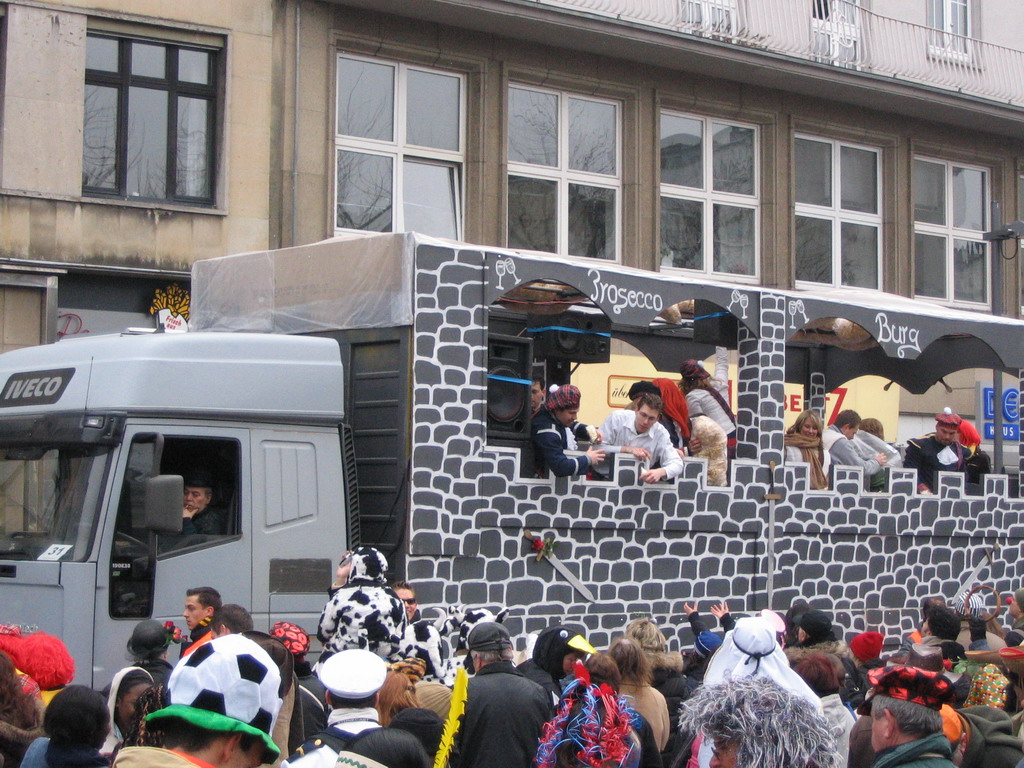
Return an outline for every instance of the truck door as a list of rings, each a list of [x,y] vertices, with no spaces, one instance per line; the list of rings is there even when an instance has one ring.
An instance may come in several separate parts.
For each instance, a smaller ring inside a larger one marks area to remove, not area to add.
[[[239,428],[191,425],[184,427],[138,423],[127,426],[124,440],[122,480],[118,495],[111,554],[98,574],[96,637],[98,647],[111,644],[109,639],[129,635],[134,624],[142,619],[172,620],[185,631],[182,613],[187,588],[210,585],[220,592],[225,603],[236,603],[248,608],[252,605],[251,566],[252,548],[251,489],[248,430]],[[184,528],[180,535],[158,536],[155,568],[144,562],[149,533],[143,527],[139,497],[144,480],[157,474],[183,475],[187,484],[191,481],[210,486],[204,510],[192,519],[197,522],[201,514],[217,523]],[[124,644],[115,650],[124,666]],[[173,650],[170,661],[177,660]]]
[[[253,614],[268,615],[268,623],[284,619],[296,623],[314,634],[337,561],[348,547],[341,449],[337,428],[253,428],[251,436],[253,471],[253,553],[252,564]]]

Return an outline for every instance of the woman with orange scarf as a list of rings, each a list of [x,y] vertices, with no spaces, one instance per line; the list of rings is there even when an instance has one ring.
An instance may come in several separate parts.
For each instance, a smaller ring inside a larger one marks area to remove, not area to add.
[[[784,440],[785,450],[785,459],[787,463],[797,462],[810,464],[810,487],[815,490],[828,490],[829,453],[823,450],[821,437],[822,431],[822,422],[817,413],[806,409],[797,418],[793,426],[786,432]]]

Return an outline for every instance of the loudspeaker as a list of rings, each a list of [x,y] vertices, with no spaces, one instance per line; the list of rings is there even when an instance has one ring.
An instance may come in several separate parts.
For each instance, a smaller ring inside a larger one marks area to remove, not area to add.
[[[553,316],[530,316],[528,330],[534,338],[534,351],[538,358],[549,360],[566,360],[579,363],[607,363],[610,359],[610,344],[611,322],[606,316],[599,314],[590,315],[569,313]]]
[[[709,301],[697,299],[694,303],[694,342],[703,343],[726,347],[732,349],[736,348],[738,331],[738,319],[730,312]]]
[[[488,340],[487,437],[489,442],[497,440],[529,440],[532,416],[531,399],[530,393],[532,380],[532,342],[531,338],[491,335]]]

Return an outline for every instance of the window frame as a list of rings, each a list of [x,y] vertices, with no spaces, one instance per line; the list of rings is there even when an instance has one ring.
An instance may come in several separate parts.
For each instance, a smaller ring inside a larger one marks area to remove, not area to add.
[[[466,73],[392,59],[382,58],[345,51],[337,51],[334,62],[334,105],[331,113],[333,142],[332,149],[333,164],[332,169],[330,220],[334,235],[372,231],[339,226],[338,218],[339,192],[337,181],[337,170],[340,153],[346,151],[361,154],[389,158],[391,162],[391,225],[387,232],[405,232],[405,162],[414,162],[454,170],[457,178],[453,186],[453,208],[456,232],[453,239],[462,240],[465,224],[466,147],[467,143],[467,95],[468,79]],[[344,59],[391,67],[393,71],[392,116],[392,140],[374,139],[346,135],[339,132],[339,113],[338,92],[341,64]],[[408,75],[410,71],[441,75],[457,79],[459,84],[458,121],[458,148],[454,151],[412,144],[407,142]]]
[[[213,208],[217,203],[220,166],[218,153],[221,146],[218,133],[222,117],[223,95],[221,83],[223,79],[222,47],[188,43],[100,29],[89,29],[85,38],[110,39],[117,43],[117,72],[89,69],[83,65],[85,89],[91,86],[116,89],[117,126],[115,132],[115,189],[85,185],[84,172],[80,191],[83,197],[123,201]],[[131,195],[128,191],[128,126],[130,114],[130,90],[139,87],[167,93],[165,194],[161,197]],[[178,182],[178,98],[202,99],[207,102],[206,131],[207,179],[210,194],[203,196],[177,194]],[[133,43],[164,47],[165,51],[164,76],[160,78],[131,74],[131,47]],[[176,70],[178,55],[183,50],[209,53],[208,84],[189,83],[167,76]]]
[[[851,290],[884,291],[883,255],[884,248],[883,211],[884,198],[883,159],[883,148],[839,139],[834,139],[807,133],[795,133],[793,139],[793,222],[794,239],[792,248],[794,285],[802,289],[815,289],[823,286]],[[795,238],[796,220],[801,217],[827,221],[831,222],[832,268],[832,280],[829,284],[799,278]],[[826,206],[796,201],[797,182],[796,147],[797,140],[810,141],[830,145],[832,206]],[[874,287],[847,285],[842,282],[842,224],[873,226],[877,230],[876,263],[877,282]],[[843,147],[873,153],[876,161],[875,207],[877,212],[873,214],[842,208],[842,178],[841,153]]]
[[[934,31],[929,39],[927,52],[930,57],[956,63],[971,64],[974,60],[973,33],[975,24],[972,0],[928,0],[927,15],[927,24]],[[957,16],[954,6],[963,7],[964,30],[959,31],[952,29]]]
[[[945,238],[945,297],[930,296],[917,293],[916,279],[918,266],[916,243],[912,247],[913,280],[911,286],[915,298],[976,310],[981,309],[991,309],[993,292],[990,243],[982,236],[990,228],[991,220],[990,206],[992,199],[992,169],[984,166],[915,154],[912,158],[912,169],[918,161],[942,166],[944,170],[945,224],[941,225],[917,220],[915,208],[917,199],[916,191],[917,175],[912,173],[912,237],[915,242],[918,234]],[[955,257],[952,246],[957,239],[983,245],[985,255],[985,301],[977,302],[955,298]],[[983,173],[985,199],[981,207],[982,229],[974,230],[954,226],[954,201],[952,181],[954,168]]]
[[[554,88],[539,86],[520,80],[511,80],[506,83],[504,94],[507,103],[513,88],[554,96],[557,100],[557,145],[558,163],[555,167],[510,160],[508,146],[511,133],[509,122],[512,113],[507,109],[504,123],[506,167],[504,182],[505,245],[511,248],[520,247],[509,244],[510,232],[509,222],[510,180],[514,177],[538,181],[556,182],[555,214],[556,218],[556,255],[589,258],[611,263],[622,263],[624,174],[623,169],[623,150],[625,103],[620,99],[585,94],[568,88]],[[569,104],[571,99],[613,106],[614,110],[615,150],[615,175],[569,169],[571,155],[569,140]],[[612,190],[615,196],[614,213],[615,235],[612,242],[613,256],[607,259],[570,254],[569,249],[569,190],[571,185],[577,185]]]
[[[669,109],[660,109],[658,113],[658,184],[658,271],[670,274],[701,275],[754,284],[760,280],[761,270],[761,146],[761,131],[757,124]],[[702,185],[700,189],[667,183],[661,180],[661,120],[665,115],[698,121],[702,124]],[[661,211],[664,198],[702,203],[702,255],[704,268],[699,270],[665,265],[662,261]],[[754,138],[753,155],[754,162],[753,195],[739,193],[716,191],[714,187],[714,163],[713,128],[716,124],[752,130]],[[753,272],[748,274],[714,271],[714,212],[716,204],[753,210],[754,219],[754,237]]]

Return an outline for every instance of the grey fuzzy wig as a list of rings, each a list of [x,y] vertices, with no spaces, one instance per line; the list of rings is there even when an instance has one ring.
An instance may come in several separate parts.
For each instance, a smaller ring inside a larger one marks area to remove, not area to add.
[[[806,699],[786,691],[770,679],[747,676],[700,688],[694,696],[681,705],[679,727],[682,732],[702,735],[706,741],[738,745],[737,768],[840,768],[840,758],[837,752],[835,739],[824,717]]]

